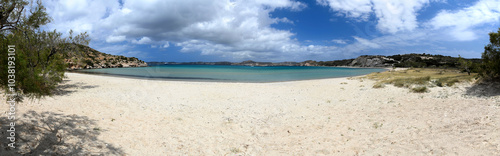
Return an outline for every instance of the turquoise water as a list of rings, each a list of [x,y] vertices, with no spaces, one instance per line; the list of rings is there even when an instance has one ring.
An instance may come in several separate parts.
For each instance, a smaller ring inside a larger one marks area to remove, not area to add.
[[[160,65],[156,66],[131,68],[114,68],[94,69],[80,70],[80,72],[100,74],[104,74],[126,76],[148,78],[170,79],[183,80],[213,81],[234,82],[267,82],[290,81],[299,80],[318,79],[340,77],[348,77],[368,74],[374,72],[384,71],[386,69],[370,68],[353,68],[331,67],[318,67],[296,66],[280,66],[266,67],[236,66],[214,65]]]

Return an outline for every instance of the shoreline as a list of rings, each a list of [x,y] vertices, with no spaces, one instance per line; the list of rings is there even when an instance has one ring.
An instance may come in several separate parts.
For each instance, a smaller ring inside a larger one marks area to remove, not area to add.
[[[94,75],[106,76],[115,77],[120,77],[143,80],[148,80],[169,81],[176,81],[197,82],[204,82],[225,83],[271,83],[288,82],[299,81],[318,80],[336,78],[358,77],[370,74],[370,73],[360,75],[350,76],[329,77],[327,78],[317,78],[307,79],[295,80],[273,81],[262,82],[258,81],[240,81],[228,80],[218,79],[200,78],[196,78],[174,77],[149,77],[139,76],[120,74],[99,73],[82,71],[66,71],[69,73],[76,73]],[[383,71],[378,71],[381,72],[390,71],[392,68],[391,69],[387,68],[376,68],[379,69],[386,69]],[[348,68],[346,67],[335,67],[338,68]],[[326,67],[332,67],[330,66],[323,66]],[[366,69],[364,68],[357,68],[360,69]],[[365,68],[368,69],[372,69],[370,68]],[[355,68],[357,67],[352,67]]]

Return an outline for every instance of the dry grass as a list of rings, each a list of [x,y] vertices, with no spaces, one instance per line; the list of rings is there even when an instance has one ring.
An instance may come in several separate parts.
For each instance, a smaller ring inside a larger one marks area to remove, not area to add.
[[[452,86],[456,83],[460,82],[471,81],[478,74],[473,74],[469,75],[465,73],[461,73],[457,70],[449,69],[442,69],[416,68],[418,69],[411,69],[399,71],[394,71],[390,72],[388,71],[380,73],[374,73],[364,76],[366,78],[378,81],[374,86],[374,88],[382,88],[383,84],[392,84],[397,87],[401,87],[412,88],[412,86],[424,86],[432,87],[436,86],[441,87],[448,86]],[[428,91],[425,89],[423,92]]]

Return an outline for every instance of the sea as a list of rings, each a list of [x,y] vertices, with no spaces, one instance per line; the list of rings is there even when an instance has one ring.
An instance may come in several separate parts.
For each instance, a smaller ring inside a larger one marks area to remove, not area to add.
[[[291,81],[332,78],[343,77],[349,77],[370,74],[368,73],[385,71],[387,69],[375,68],[357,68],[335,67],[298,66],[240,66],[218,65],[154,65],[156,66],[124,68],[115,68],[87,69],[77,71],[79,72],[95,74],[100,74],[120,76],[131,77],[155,79],[177,80],[190,81],[205,81],[228,82],[272,82]]]

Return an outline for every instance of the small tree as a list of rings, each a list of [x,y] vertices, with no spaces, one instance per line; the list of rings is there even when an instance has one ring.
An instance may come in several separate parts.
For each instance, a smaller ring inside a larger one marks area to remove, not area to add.
[[[490,45],[489,43],[486,47],[485,45],[485,50],[482,54],[482,63],[480,66],[480,71],[479,75],[487,79],[498,79],[500,76],[500,28],[497,33],[493,32],[489,33],[490,39]]]
[[[466,72],[468,73],[469,76],[470,74],[472,69],[472,65],[473,65],[472,61],[468,60],[466,60],[459,55],[458,62],[460,65],[459,64],[460,69],[461,69]]]

